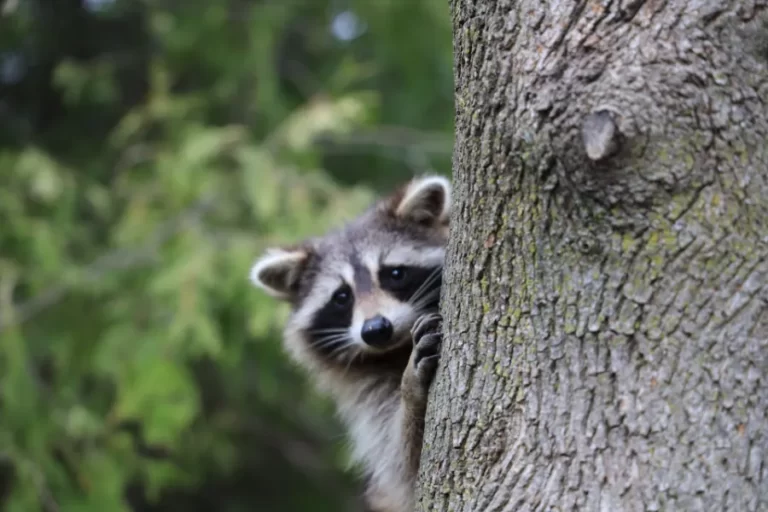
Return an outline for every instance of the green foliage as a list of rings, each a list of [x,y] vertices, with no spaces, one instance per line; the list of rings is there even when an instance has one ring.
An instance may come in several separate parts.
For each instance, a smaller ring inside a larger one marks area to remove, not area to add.
[[[2,3],[0,18],[0,405],[0,508],[13,512],[61,510],[89,512],[202,510],[353,511],[354,477],[341,469],[346,457],[329,403],[313,393],[302,373],[287,361],[280,346],[280,327],[287,310],[251,287],[247,278],[252,260],[269,245],[291,242],[344,221],[369,204],[376,192],[411,174],[433,168],[448,170],[453,112],[448,8],[442,0],[376,2],[192,0],[179,7],[171,1],[131,2],[53,2],[35,1]],[[344,6],[357,15],[359,35],[348,42],[333,36],[329,28]]]

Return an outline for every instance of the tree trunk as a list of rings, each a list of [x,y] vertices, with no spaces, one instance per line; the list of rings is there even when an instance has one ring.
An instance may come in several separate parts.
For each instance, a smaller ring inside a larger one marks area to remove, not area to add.
[[[420,511],[745,511],[768,510],[768,30],[765,0],[551,0],[453,0],[456,89],[455,204],[442,303],[446,331],[441,365],[431,394],[418,488]]]

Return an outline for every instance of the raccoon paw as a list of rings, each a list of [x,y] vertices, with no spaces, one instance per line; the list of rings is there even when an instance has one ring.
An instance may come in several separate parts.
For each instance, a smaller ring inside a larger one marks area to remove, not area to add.
[[[416,321],[411,331],[414,347],[412,355],[414,369],[417,376],[423,384],[429,385],[435,373],[439,359],[442,340],[442,316],[438,313],[430,313],[422,316]]]

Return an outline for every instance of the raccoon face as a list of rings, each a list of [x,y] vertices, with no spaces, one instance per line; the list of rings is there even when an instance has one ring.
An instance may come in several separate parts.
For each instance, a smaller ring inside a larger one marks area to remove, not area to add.
[[[252,266],[251,281],[271,295],[292,304],[292,310],[285,334],[285,342],[292,354],[302,360],[315,358],[350,363],[357,358],[382,356],[411,344],[410,329],[421,313],[438,309],[445,247],[447,241],[451,194],[449,180],[438,176],[415,178],[391,196],[382,200],[343,229],[303,243],[296,247],[269,250]]]

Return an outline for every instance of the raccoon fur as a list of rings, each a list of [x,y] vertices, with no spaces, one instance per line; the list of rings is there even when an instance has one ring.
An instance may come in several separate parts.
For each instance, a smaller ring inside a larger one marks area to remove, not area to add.
[[[373,512],[411,512],[414,507],[414,487],[421,452],[424,417],[429,388],[437,366],[441,342],[441,320],[438,307],[451,201],[450,181],[440,176],[418,176],[388,197],[382,199],[345,227],[291,247],[269,249],[253,265],[250,276],[253,283],[274,297],[291,303],[291,312],[284,331],[284,345],[290,355],[313,377],[318,387],[333,399],[351,440],[353,460],[359,464],[367,477],[366,501]]]

